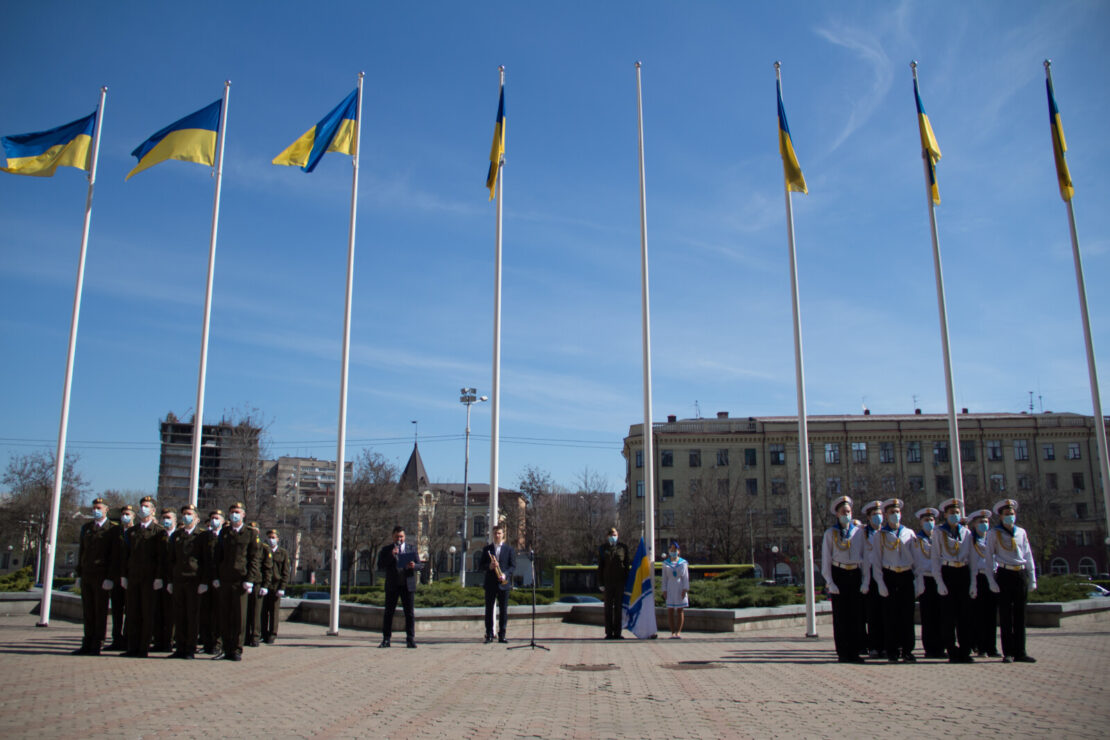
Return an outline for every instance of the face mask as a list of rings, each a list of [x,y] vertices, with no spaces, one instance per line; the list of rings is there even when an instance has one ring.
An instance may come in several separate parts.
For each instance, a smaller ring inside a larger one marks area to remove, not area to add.
[[[1012,514],[1008,515],[1003,515],[1002,520],[1003,524],[1009,527],[1013,526],[1016,520],[1016,516]]]
[[[168,518],[162,520],[162,525],[163,523],[164,528],[168,529],[172,528],[173,524],[173,520]]]
[[[851,519],[850,515],[844,514],[838,516],[838,520],[839,524],[843,527],[847,527]]]
[[[922,525],[923,529],[926,533],[930,533],[934,530],[934,526],[935,526],[933,521],[925,521]]]
[[[242,519],[242,513],[238,512],[233,512],[230,514],[230,518],[233,523],[239,523]]]
[[[278,542],[277,538],[269,538],[269,543],[271,547],[276,547],[278,543]]]
[[[185,514],[183,517],[183,522],[188,525],[193,523],[195,517],[191,514]]]
[[[678,555],[677,551],[672,550],[668,552],[669,557],[672,561],[676,561],[678,559]]]
[[[211,530],[216,530],[220,529],[221,525],[221,520],[217,519],[210,520],[209,526]]]
[[[958,525],[959,521],[959,514],[955,513],[951,513],[947,515],[947,521],[950,525],[954,527]]]
[[[889,526],[894,527],[898,526],[900,523],[900,513],[892,513],[887,516],[887,519]]]
[[[128,524],[132,521],[132,516],[129,514],[125,514],[121,515],[121,522],[124,524]]]
[[[140,512],[143,518],[149,517],[152,513],[152,508],[143,504],[140,508]]]
[[[614,545],[617,544],[617,539],[619,539],[615,536],[608,536],[608,541],[610,545]]]
[[[979,522],[976,526],[976,530],[981,534],[985,534],[989,528],[989,524],[986,522]]]
[[[882,522],[882,518],[880,514],[873,514],[870,518],[871,524],[875,527],[881,526]]]
[[[93,509],[92,515],[95,520],[99,520],[104,518],[104,512],[100,509]]]

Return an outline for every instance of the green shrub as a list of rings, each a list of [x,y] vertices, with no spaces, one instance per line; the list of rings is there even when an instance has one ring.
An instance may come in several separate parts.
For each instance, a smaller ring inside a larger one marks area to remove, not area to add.
[[[485,602],[483,587],[475,586],[462,588],[454,578],[439,579],[431,584],[419,586],[416,592],[414,602],[417,608],[459,607],[483,607]],[[342,600],[347,602],[383,606],[385,601],[384,590],[380,585],[357,594],[342,595]],[[510,603],[514,605],[531,605],[531,588],[517,588],[510,592]],[[537,589],[536,605],[552,603],[551,589],[546,589],[547,594],[542,593],[545,589]]]
[[[1093,588],[1091,580],[1086,576],[1074,574],[1055,576],[1047,575],[1038,578],[1038,590],[1029,592],[1028,601],[1032,603],[1057,602],[1080,600],[1088,598]]]
[[[15,592],[31,590],[32,585],[32,569],[29,565],[0,577],[0,591],[5,592]]]

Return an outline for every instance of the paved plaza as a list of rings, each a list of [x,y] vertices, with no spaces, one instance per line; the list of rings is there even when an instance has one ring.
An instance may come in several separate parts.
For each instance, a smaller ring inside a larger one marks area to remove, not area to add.
[[[315,738],[502,738],[983,737],[1106,737],[1110,731],[1110,617],[1071,626],[1029,631],[1029,651],[1039,663],[1003,665],[997,659],[961,666],[932,661],[904,664],[842,665],[832,661],[831,628],[822,624],[820,639],[806,639],[794,628],[727,634],[688,633],[683,639],[603,641],[601,627],[542,623],[536,640],[551,650],[510,649],[455,632],[418,632],[419,649],[405,649],[402,637],[391,650],[377,649],[379,635],[351,630],[329,638],[320,626],[283,622],[278,644],[246,649],[243,662],[69,656],[80,643],[80,625],[55,619],[47,629],[34,628],[36,617],[18,613],[0,617],[0,738],[310,737]],[[510,646],[528,643],[525,621],[510,623]]]

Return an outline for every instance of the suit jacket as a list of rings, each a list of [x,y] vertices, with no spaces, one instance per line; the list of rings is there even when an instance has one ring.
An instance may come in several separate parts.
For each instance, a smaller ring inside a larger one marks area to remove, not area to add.
[[[503,573],[506,577],[506,583],[501,583],[497,577],[496,572],[489,567],[495,550],[495,544],[488,544],[483,550],[479,566],[485,573],[483,586],[487,591],[498,589],[509,591],[512,587],[512,580],[516,565],[515,550],[506,543],[502,543],[499,556],[497,560]]]
[[[221,585],[245,582],[260,585],[262,546],[258,529],[244,524],[237,533],[231,525],[225,525],[220,532],[216,548],[216,577],[221,581]]]
[[[397,568],[397,559],[393,554],[394,544],[388,544],[380,550],[378,558],[378,571],[384,571],[386,580],[384,588],[388,591],[400,591],[404,588],[412,593],[416,590],[416,568],[403,572]],[[413,545],[405,543],[403,552],[410,553],[417,551]]]
[[[118,525],[106,520],[102,526],[93,521],[83,525],[80,532],[78,560],[76,570],[77,577],[96,577],[102,580],[106,578],[116,582],[119,576],[119,545],[120,541]],[[99,580],[95,588],[101,587]]]

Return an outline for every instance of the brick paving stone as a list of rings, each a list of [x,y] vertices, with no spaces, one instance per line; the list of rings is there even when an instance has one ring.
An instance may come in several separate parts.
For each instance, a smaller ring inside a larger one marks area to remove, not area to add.
[[[682,640],[602,641],[600,628],[565,624],[538,626],[537,641],[552,650],[511,649],[456,632],[419,632],[420,648],[377,649],[380,635],[350,630],[330,638],[319,625],[285,623],[278,644],[245,650],[243,662],[69,656],[80,643],[81,626],[55,619],[48,629],[35,629],[33,615],[0,616],[0,670],[7,680],[0,696],[0,738],[176,738],[247,737],[302,738],[426,737],[441,738],[746,738],[840,737],[865,726],[867,735],[1104,738],[1110,725],[1110,617],[1080,625],[1029,631],[1028,646],[1039,663],[1005,665],[994,659],[967,666],[921,660],[916,664],[836,664],[828,627],[820,639],[806,639],[797,628],[733,634],[687,634]],[[611,664],[612,670],[567,670]]]

